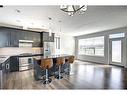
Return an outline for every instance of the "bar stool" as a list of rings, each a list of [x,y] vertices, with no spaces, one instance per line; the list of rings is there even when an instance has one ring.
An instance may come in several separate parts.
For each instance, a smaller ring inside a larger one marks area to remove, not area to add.
[[[74,63],[75,56],[74,58],[74,56],[70,56],[66,58],[67,69],[66,67],[65,72],[65,74],[70,75],[70,69],[71,71],[70,65]]]
[[[62,79],[63,78],[61,74],[61,67],[65,62],[64,58],[63,57],[60,57],[56,58],[56,65],[59,67],[58,74],[56,77],[58,79]]]
[[[53,79],[49,78],[48,71],[53,65],[53,62],[51,58],[44,58],[46,59],[41,59],[41,67],[44,71],[45,69],[45,78],[43,82],[43,84],[47,84],[51,82],[52,80]]]
[[[69,56],[68,60],[70,64],[73,64],[75,58],[73,57],[75,56]]]

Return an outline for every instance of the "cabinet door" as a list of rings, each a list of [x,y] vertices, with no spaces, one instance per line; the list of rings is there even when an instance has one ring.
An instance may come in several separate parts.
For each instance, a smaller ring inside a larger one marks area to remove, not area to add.
[[[43,32],[42,36],[43,34],[42,38],[43,36],[43,42],[49,42],[49,33],[47,32]]]
[[[27,40],[27,35],[26,31],[22,30],[21,29],[21,33],[20,31],[19,34],[20,36],[19,35],[19,40]]]
[[[10,58],[10,70],[11,72],[15,71],[19,71],[19,58],[15,56],[14,56]]]
[[[9,29],[4,28],[0,28],[0,47],[9,47],[10,45],[10,33]]]
[[[41,34],[39,33],[33,32],[33,38],[34,44],[33,42],[33,47],[40,47],[41,45]]]
[[[11,47],[18,47],[19,45],[19,40],[20,34],[18,34],[22,31],[20,30],[13,29],[13,31],[11,31]]]
[[[53,32],[51,36],[49,36],[49,42],[54,42],[54,36],[55,34]]]
[[[34,33],[32,32],[27,32],[27,40],[32,40],[33,42],[33,39]]]

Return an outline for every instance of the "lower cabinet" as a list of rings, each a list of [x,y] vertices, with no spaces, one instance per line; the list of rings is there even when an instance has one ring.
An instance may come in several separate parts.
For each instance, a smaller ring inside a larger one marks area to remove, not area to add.
[[[0,71],[0,89],[5,89],[6,87],[7,81],[9,77],[10,67],[9,69],[10,65],[9,67],[10,63],[10,58],[9,58],[3,63],[2,64],[2,69]]]
[[[10,72],[19,71],[19,57],[13,56],[11,57],[10,58]]]

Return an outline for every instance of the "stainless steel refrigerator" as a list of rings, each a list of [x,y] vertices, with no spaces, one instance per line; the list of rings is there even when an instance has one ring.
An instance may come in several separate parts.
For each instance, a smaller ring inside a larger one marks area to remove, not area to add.
[[[54,55],[54,50],[55,52],[54,46],[54,42],[44,42],[43,46],[44,45],[43,49],[44,47],[43,51],[44,49],[43,53],[44,51],[44,56],[47,56]]]

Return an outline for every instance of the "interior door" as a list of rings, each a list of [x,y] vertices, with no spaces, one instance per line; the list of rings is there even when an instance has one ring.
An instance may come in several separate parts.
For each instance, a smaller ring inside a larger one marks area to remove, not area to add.
[[[123,39],[121,38],[114,38],[116,39],[111,39],[109,45],[110,52],[109,53],[110,64],[119,65],[120,66],[124,66],[123,63]]]

